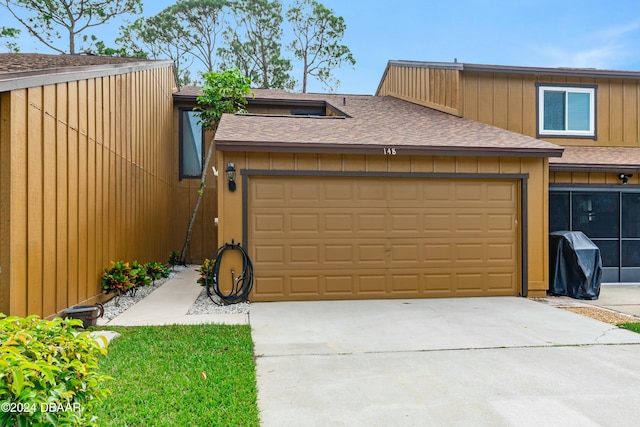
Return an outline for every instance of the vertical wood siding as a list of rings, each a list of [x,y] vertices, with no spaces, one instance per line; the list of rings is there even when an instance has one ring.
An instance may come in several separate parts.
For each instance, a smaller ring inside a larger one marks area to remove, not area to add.
[[[591,85],[597,85],[596,101],[597,139],[540,138],[560,145],[625,146],[640,146],[640,79],[622,79],[542,75],[449,70],[406,66],[390,66],[380,87],[378,94],[382,96],[391,96],[533,137],[537,136],[536,83]]]
[[[217,194],[217,181],[213,174],[212,167],[216,165],[216,151],[214,150],[207,173],[206,182],[202,200],[194,224],[189,248],[185,256],[186,263],[200,264],[205,258],[211,258],[217,249],[217,229],[213,223],[218,211]],[[174,220],[171,235],[173,243],[172,250],[181,250],[184,244],[189,224],[198,195],[200,184],[200,178],[187,178],[180,180],[179,175],[179,114],[178,105],[176,105],[173,118],[175,125],[173,140],[173,151],[175,158],[172,164],[172,178],[175,183],[175,202],[172,206],[172,213]],[[206,155],[214,136],[213,132],[206,132],[205,137],[204,157]],[[194,106],[184,105],[185,108]],[[222,171],[219,175],[225,175]]]
[[[605,185],[615,185],[619,186],[621,182],[619,178],[619,173],[589,172],[549,172],[549,180],[550,184],[582,184]],[[640,175],[635,173],[628,180],[628,185],[640,185]]]
[[[459,81],[460,75],[459,70],[437,69],[418,67],[404,67],[390,66],[378,92],[378,96],[391,96],[449,113],[455,115],[460,115]]]
[[[229,161],[235,162],[238,180],[237,192],[231,193],[224,187],[226,178],[221,173],[218,179],[219,192],[218,202],[220,221],[218,245],[233,241],[243,242],[242,182],[244,178],[240,172],[244,169],[325,171],[376,172],[470,173],[514,174],[528,174],[527,189],[528,198],[526,202],[528,222],[527,240],[528,262],[528,279],[529,297],[544,297],[548,286],[548,160],[539,158],[521,158],[507,157],[501,158],[479,157],[421,156],[396,156],[392,157],[356,155],[281,153],[244,153],[224,152],[218,153],[217,166],[219,170]]]
[[[461,115],[467,118],[530,136],[536,138],[537,124],[536,99],[537,95],[536,83],[591,85],[597,85],[596,102],[597,140],[560,138],[540,138],[559,145],[626,146],[640,146],[640,80],[607,79],[601,78],[582,78],[559,76],[495,73],[464,72],[461,81],[462,102]]]
[[[19,90],[2,94],[2,147],[0,151],[1,235],[0,312],[21,316],[32,314],[51,316],[70,306],[101,299],[100,274],[110,262],[118,260],[146,262],[155,261],[165,262],[174,245],[170,235],[174,179],[171,168],[174,163],[172,97],[174,78],[171,68],[155,69]]]

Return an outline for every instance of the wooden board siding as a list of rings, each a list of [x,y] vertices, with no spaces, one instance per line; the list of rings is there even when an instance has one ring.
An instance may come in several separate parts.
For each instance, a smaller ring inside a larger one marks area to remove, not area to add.
[[[378,92],[378,96],[391,96],[455,115],[460,115],[459,81],[460,75],[459,70],[443,69],[435,69],[420,67],[404,67],[390,66]]]
[[[176,247],[168,232],[173,227],[171,213],[174,181],[172,165],[177,155],[173,151],[172,91],[175,85],[172,69],[167,67],[18,90],[2,94],[2,146],[1,152],[2,230],[0,288],[0,312],[21,316],[32,314],[51,316],[72,305],[100,300],[100,273],[111,261],[120,260],[145,262],[156,261],[166,262],[169,252]],[[6,194],[12,195],[5,206]]]
[[[171,237],[174,244],[172,250],[181,250],[185,241],[187,230],[198,195],[200,184],[200,178],[184,178],[180,181],[179,166],[179,107],[192,108],[194,104],[186,104],[182,105],[176,104],[174,109],[173,118],[175,125],[172,142],[173,152],[175,157],[172,161],[171,177],[175,185],[175,202],[172,207],[173,226],[171,230]],[[217,248],[217,229],[214,223],[218,208],[217,181],[213,174],[212,167],[216,165],[217,152],[214,150],[207,175],[204,193],[193,228],[190,245],[185,257],[187,263],[200,264],[205,258],[211,258]],[[207,131],[205,138],[204,157],[208,153],[209,146],[213,140],[213,133]],[[224,175],[223,171],[220,175]]]
[[[10,283],[8,278],[9,272],[8,266],[10,261],[10,253],[9,248],[11,232],[9,225],[11,201],[10,200],[10,174],[11,170],[10,159],[11,152],[10,145],[2,142],[8,141],[11,130],[10,124],[11,98],[10,93],[0,93],[0,312],[7,311],[10,305]]]
[[[589,172],[549,172],[549,184],[582,184],[605,185],[614,185],[618,186],[622,183],[619,178],[619,173]],[[640,185],[640,174],[634,173],[632,177],[628,178],[628,185]]]
[[[561,76],[478,72],[464,71],[461,78],[461,116],[530,136],[536,137],[537,125],[536,99],[537,95],[536,83],[591,85],[597,85],[596,101],[597,139],[540,138],[559,145],[606,146],[640,146],[640,80],[631,80],[596,78],[581,78]]]
[[[531,158],[510,158],[427,156],[400,156],[390,157],[370,155],[348,155],[293,153],[246,153],[224,152],[224,156],[218,152],[217,168],[221,170],[228,161],[235,162],[238,179],[238,190],[232,194],[225,188],[226,180],[222,173],[218,178],[218,199],[220,222],[218,233],[218,245],[233,241],[243,242],[243,206],[242,183],[245,178],[241,170],[303,171],[366,172],[394,173],[398,172],[431,173],[528,174],[527,183],[526,215],[528,219],[527,241],[528,265],[527,273],[529,296],[536,297],[544,296],[548,287],[548,165],[547,159]]]

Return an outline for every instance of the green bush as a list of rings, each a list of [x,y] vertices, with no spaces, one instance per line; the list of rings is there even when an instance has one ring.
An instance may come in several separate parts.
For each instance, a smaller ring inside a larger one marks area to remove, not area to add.
[[[136,261],[132,261],[130,265],[130,279],[132,283],[134,288],[150,285],[152,281],[148,275],[146,267],[144,265],[140,264]]]
[[[203,286],[208,282],[210,286],[213,282],[215,277],[215,259],[204,259],[204,260],[200,267],[196,271],[200,274],[200,278],[197,279],[197,283]]]
[[[182,263],[181,262],[180,257],[181,255],[179,251],[172,251],[169,256],[168,262],[169,264],[172,268]]]
[[[101,278],[102,288],[106,294],[115,293],[119,296],[124,294],[136,285],[132,281],[130,264],[123,261],[119,261],[117,262],[112,262],[110,268],[104,270]]]
[[[147,271],[148,276],[154,281],[163,278],[167,278],[171,273],[171,269],[158,262],[150,262],[144,265]]]
[[[97,426],[97,418],[93,412],[95,405],[111,393],[101,384],[111,378],[98,372],[98,358],[107,352],[86,332],[79,332],[73,328],[83,323],[77,319],[56,319],[49,321],[41,319],[34,315],[26,318],[10,317],[0,314],[0,426],[31,426],[35,427],[54,426]]]

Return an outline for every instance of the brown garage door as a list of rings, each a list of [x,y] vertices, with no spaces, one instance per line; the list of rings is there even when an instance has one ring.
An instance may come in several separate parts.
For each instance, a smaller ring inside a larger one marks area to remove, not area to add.
[[[252,301],[478,296],[503,296],[519,294],[518,182],[514,180],[423,179],[331,177],[250,177],[248,200],[248,227],[250,255],[254,263],[255,279]]]

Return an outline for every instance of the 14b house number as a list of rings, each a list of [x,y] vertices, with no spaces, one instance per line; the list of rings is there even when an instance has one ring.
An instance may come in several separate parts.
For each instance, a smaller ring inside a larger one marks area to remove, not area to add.
[[[390,148],[386,147],[388,148],[383,148],[383,152],[385,155],[389,155],[394,156],[397,154],[396,148]]]

